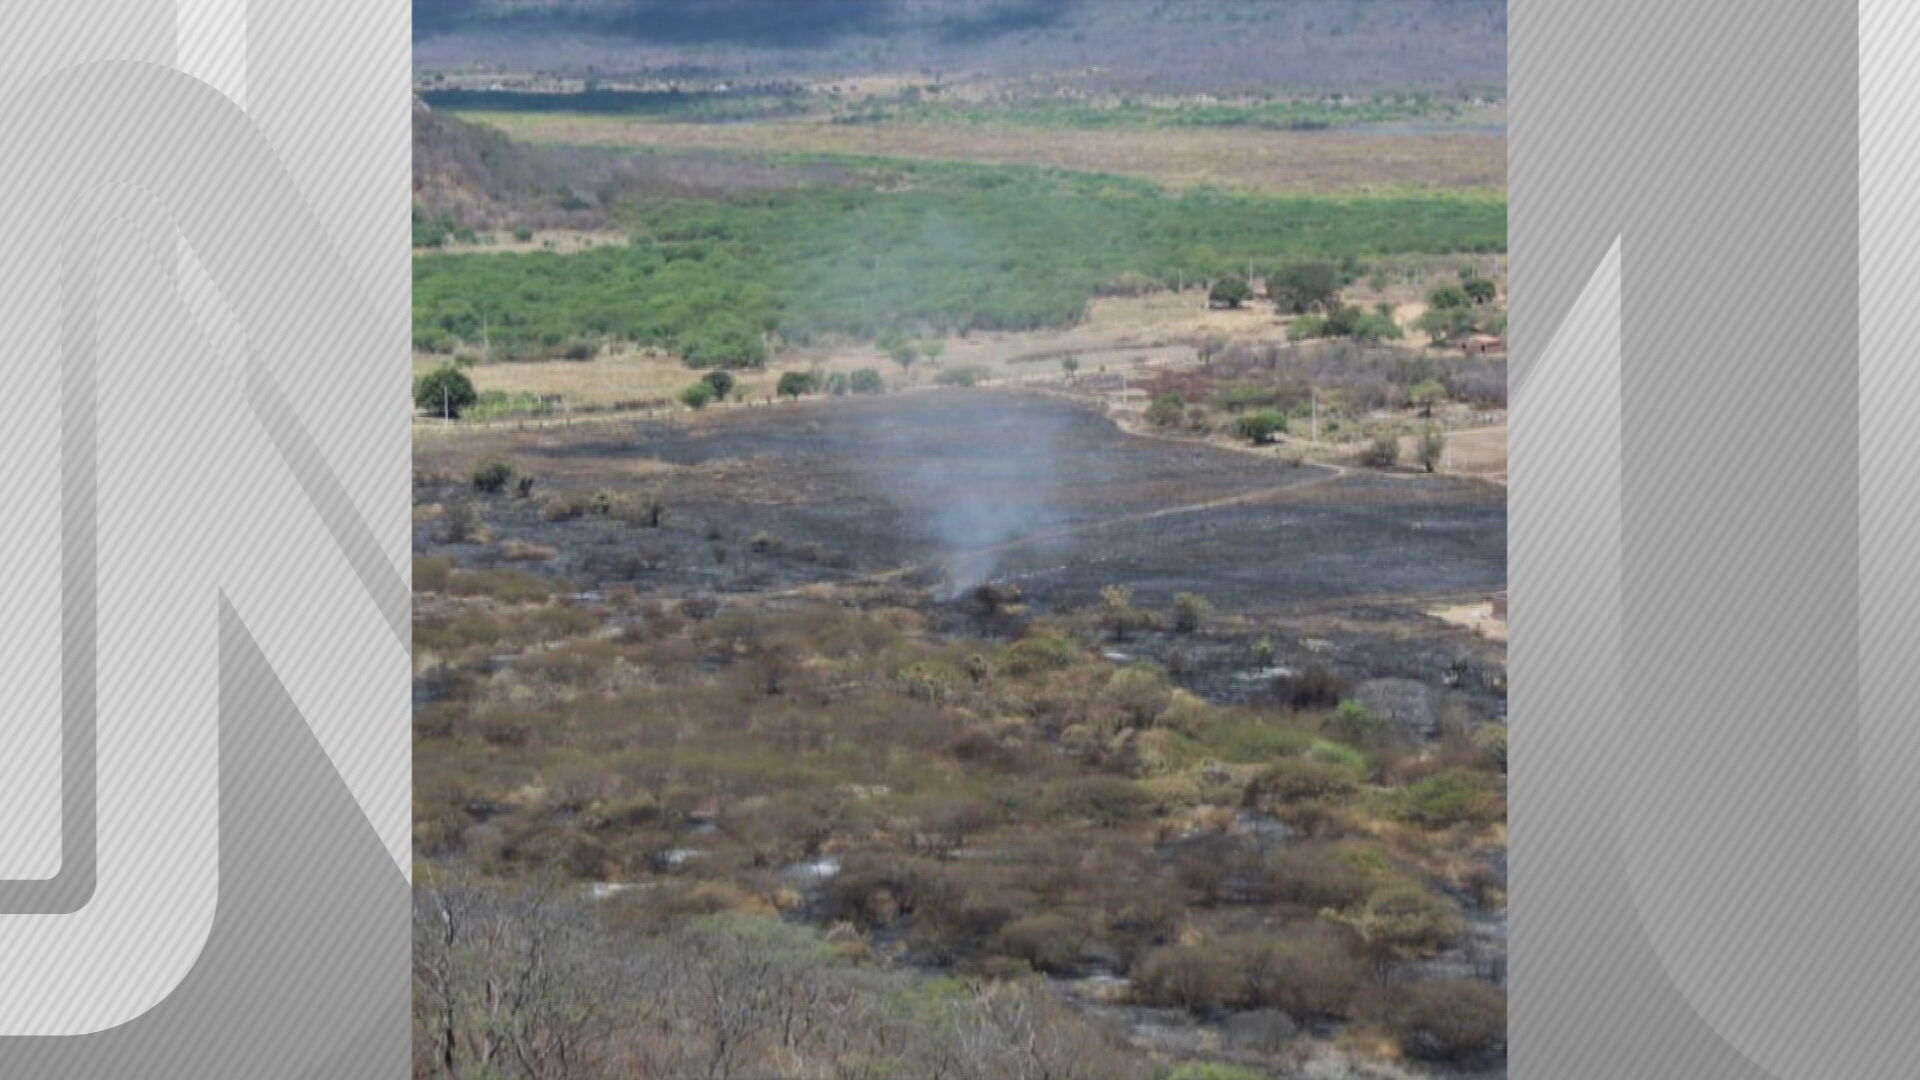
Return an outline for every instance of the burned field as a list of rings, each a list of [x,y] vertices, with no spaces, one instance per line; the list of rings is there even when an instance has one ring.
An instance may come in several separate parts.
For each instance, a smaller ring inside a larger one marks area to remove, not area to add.
[[[692,424],[643,421],[505,432],[442,449],[424,441],[417,459],[429,485],[422,500],[459,500],[475,461],[503,455],[536,480],[529,499],[496,501],[489,509],[493,543],[455,544],[464,564],[503,560],[504,540],[554,547],[558,555],[533,569],[592,589],[625,584],[643,595],[722,594],[827,582],[850,583],[886,574],[951,597],[989,581],[1016,584],[1033,605],[1069,607],[1092,602],[1104,585],[1126,582],[1143,602],[1163,604],[1184,590],[1236,611],[1286,610],[1346,599],[1472,594],[1501,588],[1505,579],[1504,491],[1460,478],[1369,474],[1124,434],[1095,410],[1038,395],[937,390],[873,400],[737,409]],[[602,492],[641,496],[662,505],[660,525],[638,533],[591,513],[568,517],[555,501]],[[419,552],[436,550],[434,522],[419,525]]]
[[[1505,582],[1502,489],[1454,477],[1356,470],[1125,432],[1097,410],[1059,396],[968,389],[711,410],[689,422],[615,421],[509,430],[422,431],[416,445],[415,844],[435,883],[423,903],[501,896],[522,921],[584,934],[565,979],[597,988],[609,1016],[608,1061],[647,1061],[650,1075],[697,1077],[716,1049],[819,1069],[718,1075],[826,1075],[845,1056],[890,1054],[908,1075],[939,1075],[931,1061],[1033,1051],[1062,1080],[1155,1080],[1169,1076],[1503,1076],[1505,953],[1505,645],[1426,616],[1435,600],[1480,596]],[[607,971],[696,972],[762,987],[770,964],[795,987],[752,1006],[773,1018],[802,997],[836,1019],[782,1044],[770,1019],[732,1045],[713,998]],[[960,1050],[910,1002],[1033,1019]]]

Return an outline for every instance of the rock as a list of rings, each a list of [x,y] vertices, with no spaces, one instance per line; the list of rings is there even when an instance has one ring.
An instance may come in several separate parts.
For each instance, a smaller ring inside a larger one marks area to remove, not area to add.
[[[1355,697],[1371,715],[1388,720],[1404,737],[1424,741],[1438,737],[1438,723],[1429,686],[1416,680],[1396,678],[1366,680],[1356,688]]]

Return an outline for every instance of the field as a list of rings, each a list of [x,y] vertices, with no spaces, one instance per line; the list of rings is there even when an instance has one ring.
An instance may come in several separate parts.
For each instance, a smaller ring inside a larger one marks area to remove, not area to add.
[[[1141,178],[1179,189],[1218,187],[1270,194],[1413,194],[1443,190],[1505,194],[1506,146],[1504,134],[1477,129],[1456,130],[1299,131],[1244,127],[1024,124],[990,119],[963,125],[937,118],[849,124],[814,118],[713,123],[658,122],[618,115],[532,112],[469,112],[458,115],[532,142],[658,151],[697,149],[932,160],[1053,167]]]

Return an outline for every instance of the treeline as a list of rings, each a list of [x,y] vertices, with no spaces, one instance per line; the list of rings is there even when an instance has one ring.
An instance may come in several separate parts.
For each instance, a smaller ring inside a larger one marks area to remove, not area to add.
[[[1081,317],[1090,298],[1124,281],[1131,287],[1186,285],[1295,256],[1355,259],[1398,253],[1503,251],[1506,207],[1499,201],[1447,196],[1359,199],[1260,196],[1202,192],[1175,195],[1143,182],[1036,169],[890,164],[889,180],[870,187],[796,190],[713,201],[673,200],[644,205],[631,212],[632,242],[573,254],[431,254],[415,260],[414,337],[416,347],[433,352],[483,344],[493,359],[550,356],[611,340],[676,350],[697,366],[749,366],[762,362],[769,337],[802,344],[830,337],[930,336],[977,330],[1026,330],[1068,324]]]

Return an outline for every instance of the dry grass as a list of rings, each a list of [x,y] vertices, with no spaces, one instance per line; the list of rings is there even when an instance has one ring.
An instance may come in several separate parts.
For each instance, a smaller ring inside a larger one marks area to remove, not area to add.
[[[636,117],[550,113],[468,113],[463,117],[496,127],[517,139],[561,144],[661,149],[720,149],[758,152],[855,155],[1039,166],[1143,177],[1178,189],[1217,186],[1278,193],[1402,194],[1422,190],[1478,190],[1504,195],[1506,184],[1506,139],[1499,135],[1476,132],[1380,133],[1189,129],[1079,130],[993,125],[970,126],[899,123],[836,126],[816,118],[716,124],[664,123]]]

